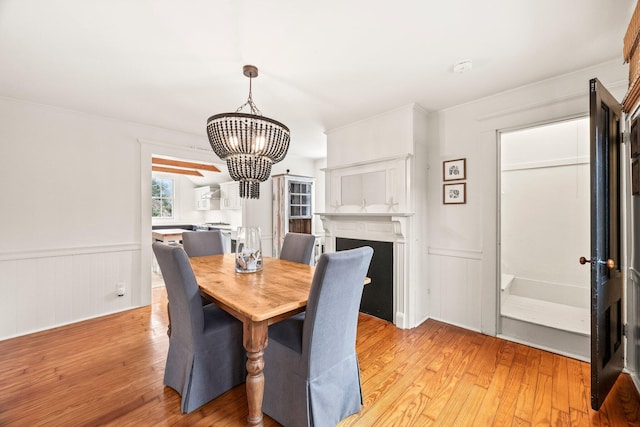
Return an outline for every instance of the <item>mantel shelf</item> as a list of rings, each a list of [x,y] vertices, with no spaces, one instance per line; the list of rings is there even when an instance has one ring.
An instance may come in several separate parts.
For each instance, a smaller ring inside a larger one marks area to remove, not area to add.
[[[330,217],[392,217],[407,217],[415,215],[413,212],[324,212],[322,213],[314,213],[314,215]]]

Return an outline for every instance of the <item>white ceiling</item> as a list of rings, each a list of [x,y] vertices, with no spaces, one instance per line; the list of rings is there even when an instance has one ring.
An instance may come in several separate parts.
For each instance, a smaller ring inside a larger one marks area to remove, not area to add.
[[[622,60],[622,41],[636,2],[632,0],[440,0],[326,0],[313,2],[297,0],[0,0],[0,96],[22,99],[195,134],[206,140],[205,121],[213,114],[234,111],[248,98],[248,79],[241,74],[244,63],[258,66],[261,75],[253,82],[253,99],[264,115],[285,123],[292,131],[291,153],[317,158],[325,156],[325,131],[414,102],[431,112],[609,60]],[[473,59],[473,71],[455,75],[452,65],[461,59]]]

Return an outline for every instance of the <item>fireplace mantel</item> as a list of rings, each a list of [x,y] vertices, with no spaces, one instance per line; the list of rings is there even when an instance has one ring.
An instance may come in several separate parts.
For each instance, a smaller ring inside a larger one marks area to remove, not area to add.
[[[321,213],[313,213],[321,217],[363,217],[367,218],[376,217],[407,217],[415,215],[411,212],[325,212]]]
[[[408,212],[326,212],[314,214],[321,218],[325,233],[325,247],[328,252],[335,252],[336,238],[346,238],[393,243],[394,263],[393,279],[394,301],[394,323],[399,327],[403,328],[412,327],[407,314],[409,307],[409,297],[410,292],[409,285],[410,275],[411,241],[408,237],[411,232],[414,213]]]

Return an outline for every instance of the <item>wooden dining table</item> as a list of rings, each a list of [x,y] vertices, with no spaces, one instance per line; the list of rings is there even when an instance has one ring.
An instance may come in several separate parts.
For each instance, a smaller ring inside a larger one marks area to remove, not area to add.
[[[268,343],[268,326],[305,310],[314,273],[314,266],[268,257],[263,257],[263,271],[251,273],[235,273],[235,254],[225,254],[190,258],[190,262],[201,291],[220,307],[238,319],[243,323],[243,344],[247,354],[247,367],[246,390],[248,409],[248,426],[263,426],[262,404],[264,392],[264,351]]]

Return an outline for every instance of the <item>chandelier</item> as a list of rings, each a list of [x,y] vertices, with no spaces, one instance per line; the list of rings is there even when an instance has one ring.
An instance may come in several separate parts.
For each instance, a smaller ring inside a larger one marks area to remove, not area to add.
[[[247,102],[239,107],[235,113],[224,113],[211,116],[207,121],[207,132],[212,149],[219,158],[226,161],[230,176],[235,181],[239,181],[239,188],[240,198],[259,199],[259,184],[270,177],[272,164],[280,162],[286,155],[290,140],[290,130],[280,122],[263,116],[254,103],[252,97],[251,85],[252,79],[258,76],[258,67],[246,64],[243,68],[243,74],[249,78],[249,93]],[[250,108],[250,114],[240,112],[246,105]]]

